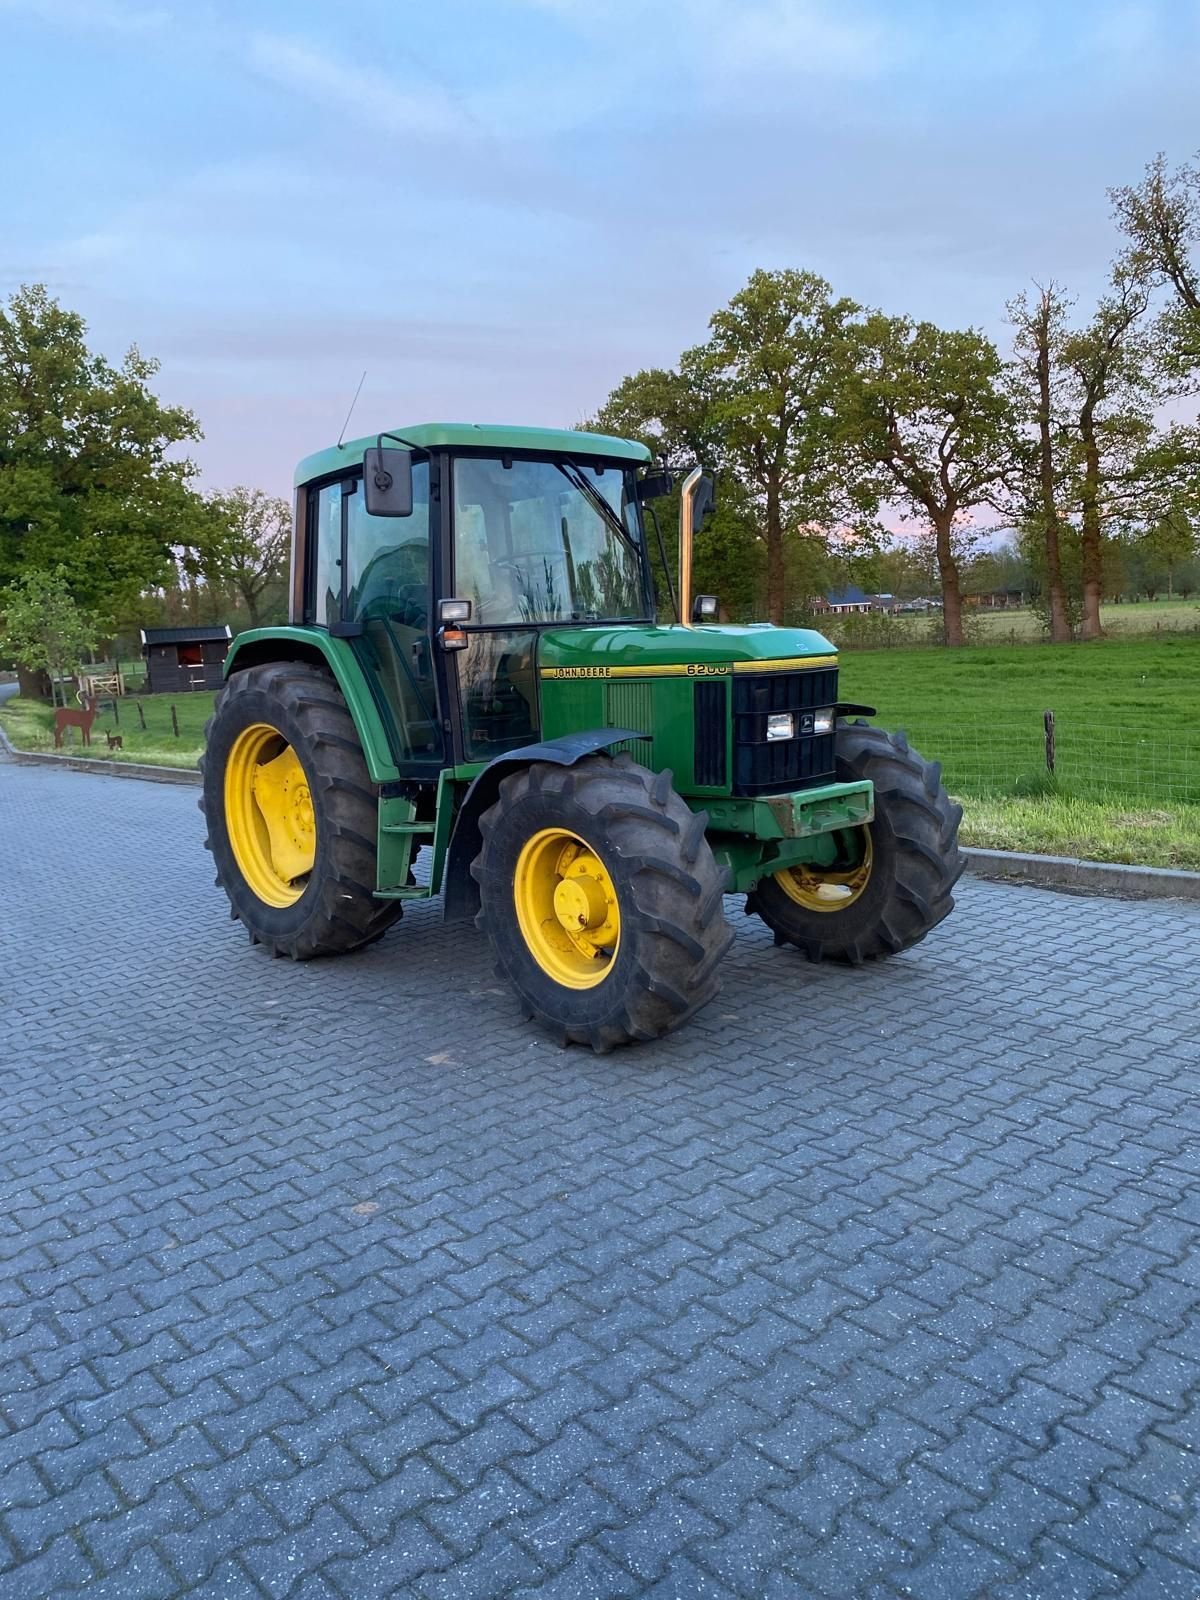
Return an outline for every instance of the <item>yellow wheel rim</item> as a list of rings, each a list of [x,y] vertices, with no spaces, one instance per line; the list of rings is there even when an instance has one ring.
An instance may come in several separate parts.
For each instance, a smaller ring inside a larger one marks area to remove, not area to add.
[[[839,860],[833,867],[825,868],[803,864],[774,873],[774,880],[791,900],[808,910],[829,914],[844,910],[858,899],[866,888],[871,875],[873,852],[870,829],[864,827],[845,831],[838,836]]]
[[[538,831],[522,847],[514,873],[514,903],[522,938],[538,966],[557,983],[572,989],[590,989],[602,983],[612,969],[620,943],[621,917],[615,886],[598,853],[578,835],[568,830],[552,828]]]
[[[234,741],[225,769],[224,796],[226,830],[237,865],[247,885],[260,900],[273,907],[287,907],[302,896],[315,861],[316,843],[315,815],[306,774],[295,752],[281,733],[269,724],[259,723],[244,729]]]

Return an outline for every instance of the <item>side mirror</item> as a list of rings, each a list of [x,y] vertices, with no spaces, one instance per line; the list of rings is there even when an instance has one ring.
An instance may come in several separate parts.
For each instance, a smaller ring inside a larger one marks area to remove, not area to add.
[[[636,494],[639,502],[660,498],[670,493],[673,481],[671,474],[668,470],[644,475],[637,483]]]
[[[365,508],[368,515],[383,517],[406,517],[413,513],[413,498],[412,454],[410,450],[392,447],[377,448],[365,450],[363,464],[363,487]]]
[[[715,503],[715,491],[713,478],[703,475],[696,486],[692,499],[692,530],[693,534],[700,530],[707,515],[713,510]]]

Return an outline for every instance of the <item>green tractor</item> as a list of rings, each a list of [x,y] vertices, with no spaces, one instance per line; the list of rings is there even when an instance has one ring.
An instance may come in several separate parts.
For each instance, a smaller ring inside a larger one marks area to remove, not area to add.
[[[861,962],[907,950],[948,914],[962,863],[956,842],[960,812],[943,791],[939,767],[863,719],[872,708],[839,704],[836,649],[813,630],[718,625],[715,598],[691,595],[691,540],[711,502],[712,482],[693,470],[681,489],[679,583],[671,625],[658,623],[643,509],[672,486],[641,443],[581,432],[433,423],[326,449],[298,467],[288,626],[249,630],[235,639],[206,740],[202,803],[219,882],[253,942],[297,960],[360,949],[380,937],[410,901],[441,895],[446,920],[474,918],[526,1012],[561,1039],[605,1049],[666,1034],[712,999],[732,933],[723,912],[726,893],[746,893],[746,909],[813,961]],[[412,871],[422,847],[430,853],[421,881]]]

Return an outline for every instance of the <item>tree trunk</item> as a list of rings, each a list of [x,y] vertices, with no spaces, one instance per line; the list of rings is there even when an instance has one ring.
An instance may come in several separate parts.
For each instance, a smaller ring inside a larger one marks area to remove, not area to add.
[[[34,699],[53,699],[51,682],[46,672],[18,666],[19,693],[22,697]]]
[[[1060,524],[1055,497],[1048,311],[1037,325],[1037,361],[1040,491],[1049,608],[1050,638],[1052,643],[1072,642],[1073,633],[1068,614],[1062,573],[1059,532]]]
[[[769,622],[779,627],[784,621],[786,598],[786,585],[784,563],[783,534],[778,481],[773,476],[768,480],[767,499],[767,610]]]
[[[1086,407],[1081,417],[1081,430],[1084,442],[1085,460],[1082,500],[1081,534],[1083,597],[1080,637],[1085,640],[1099,639],[1103,635],[1100,608],[1103,591],[1103,557],[1100,518],[1100,457],[1093,415]]]
[[[935,538],[938,569],[943,602],[943,639],[947,646],[960,647],[965,644],[962,616],[962,603],[960,575],[953,553],[951,539],[953,516],[950,512],[932,517]]]

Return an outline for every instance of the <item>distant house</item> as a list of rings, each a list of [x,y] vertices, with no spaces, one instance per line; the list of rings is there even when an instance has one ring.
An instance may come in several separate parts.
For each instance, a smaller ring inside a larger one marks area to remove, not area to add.
[[[900,607],[900,600],[893,593],[875,593],[867,596],[871,611],[894,614]]]
[[[1025,595],[1022,589],[1014,586],[964,596],[964,603],[970,607],[982,609],[1018,609],[1025,605]]]
[[[232,634],[227,625],[145,629],[141,630],[142,652],[147,662],[147,687],[152,692],[181,692],[219,688],[223,680],[223,668]]]
[[[837,615],[869,612],[871,608],[870,599],[858,586],[849,586],[843,589],[828,592],[816,601],[815,608],[819,611]]]

